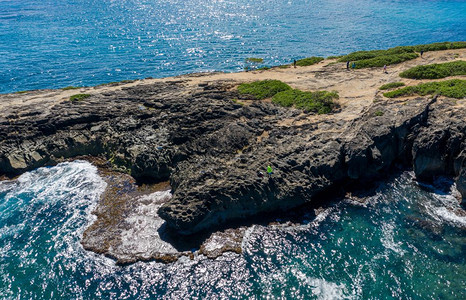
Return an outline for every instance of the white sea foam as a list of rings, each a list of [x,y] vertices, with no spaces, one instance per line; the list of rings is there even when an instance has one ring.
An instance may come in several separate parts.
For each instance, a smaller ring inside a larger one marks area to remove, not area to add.
[[[121,235],[121,243],[119,251],[124,251],[129,250],[133,253],[137,253],[151,256],[150,255],[154,253],[176,253],[177,251],[171,244],[164,241],[160,238],[158,231],[165,221],[158,216],[157,212],[160,206],[171,198],[171,193],[168,189],[167,191],[161,191],[142,196],[135,200],[137,203],[137,207],[132,214],[127,217],[125,221],[129,224],[129,229],[123,231]]]

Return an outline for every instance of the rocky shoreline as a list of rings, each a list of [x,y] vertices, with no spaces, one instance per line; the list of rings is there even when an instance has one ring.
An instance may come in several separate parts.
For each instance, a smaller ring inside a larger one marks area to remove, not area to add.
[[[452,176],[464,201],[466,193],[466,101],[441,97],[411,97],[396,101],[384,98],[374,86],[398,76],[394,73],[388,78],[379,80],[379,70],[346,72],[342,64],[332,64],[325,61],[314,67],[250,73],[242,80],[261,79],[276,76],[295,76],[289,84],[303,88],[307,81],[310,88],[341,88],[341,110],[328,115],[312,115],[293,109],[279,107],[267,101],[255,101],[237,93],[238,75],[216,74],[143,81],[109,87],[89,88],[91,96],[80,101],[69,101],[61,91],[40,91],[23,94],[0,95],[2,110],[0,114],[0,175],[15,176],[32,169],[82,155],[90,155],[104,159],[120,176],[110,173],[105,174],[109,186],[96,211],[97,221],[84,233],[83,242],[85,248],[114,257],[122,263],[151,259],[171,261],[174,256],[157,255],[163,252],[145,253],[142,249],[118,248],[116,238],[127,225],[123,220],[147,202],[140,202],[142,194],[154,193],[152,189],[141,192],[137,187],[142,183],[169,182],[173,196],[154,206],[169,229],[181,235],[194,235],[200,232],[211,232],[236,220],[253,219],[257,214],[288,210],[318,200],[322,193],[344,191],[385,177],[396,164],[412,169],[419,180],[430,181],[438,176]],[[352,81],[357,82],[376,80],[375,84],[360,87],[369,94],[360,96],[343,94]],[[458,57],[444,50],[433,59],[443,61]],[[258,176],[258,172],[264,172],[268,164],[275,170],[272,176]],[[236,240],[225,251],[239,252]],[[416,62],[409,62],[397,66],[401,71]]]

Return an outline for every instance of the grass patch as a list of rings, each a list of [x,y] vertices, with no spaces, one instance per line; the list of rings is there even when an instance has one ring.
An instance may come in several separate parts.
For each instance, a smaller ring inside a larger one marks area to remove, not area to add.
[[[402,82],[393,82],[391,83],[390,83],[382,85],[379,89],[382,90],[386,90],[395,88],[403,86],[404,86],[406,85]]]
[[[249,57],[251,58],[246,58],[246,62],[257,63],[263,63],[263,58],[259,58]]]
[[[414,79],[436,79],[459,75],[466,75],[466,61],[455,61],[446,63],[417,66],[400,73],[400,77]]]
[[[13,93],[15,94],[23,94],[29,92],[29,90],[24,90],[26,91],[19,91]]]
[[[396,90],[384,93],[384,97],[393,98],[415,95],[415,94],[423,96],[426,95],[442,95],[448,97],[460,99],[466,97],[466,80],[453,79],[439,82],[435,82],[423,83],[416,86],[410,86]]]
[[[292,66],[289,64],[285,65],[281,65],[277,66],[278,68],[283,69],[289,68]]]
[[[323,114],[330,113],[335,106],[334,99],[338,99],[339,97],[337,92],[320,91],[312,92],[305,92],[295,89],[291,89],[293,90],[288,90],[278,93],[272,98],[272,102],[283,107],[291,107],[293,106],[299,109],[301,109],[307,112],[314,112],[319,114]]]
[[[263,67],[256,69],[258,70],[268,70],[272,68],[265,66]]]
[[[373,114],[376,116],[383,116],[384,114],[384,112],[382,111],[377,111]]]
[[[299,66],[308,66],[313,65],[320,62],[321,61],[325,59],[322,57],[309,57],[307,58],[301,59],[296,61],[296,65]]]
[[[89,94],[76,94],[71,96],[70,97],[70,101],[80,101],[90,97],[92,96]]]
[[[288,90],[292,90],[290,86],[278,80],[264,80],[262,81],[258,81],[250,83],[243,83],[238,86],[238,90],[240,94],[245,94],[250,95],[259,100],[271,97],[280,92]]]

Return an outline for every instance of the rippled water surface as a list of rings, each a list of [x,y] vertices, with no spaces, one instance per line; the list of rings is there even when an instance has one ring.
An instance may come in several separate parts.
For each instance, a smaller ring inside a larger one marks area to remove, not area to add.
[[[79,242],[82,232],[92,220],[90,213],[105,185],[94,167],[87,162],[78,161],[25,173],[17,181],[0,183],[0,298],[87,299],[140,299],[145,297],[179,299],[197,298],[292,299],[466,299],[466,217],[461,215],[458,201],[448,193],[441,192],[429,186],[422,190],[412,179],[410,173],[405,173],[378,189],[366,204],[345,200],[326,209],[316,218],[303,217],[302,225],[253,226],[248,229],[243,242],[243,255],[227,254],[213,261],[197,255],[193,261],[186,257],[170,265],[152,262],[119,267],[112,260],[83,250]]]
[[[218,70],[225,71],[238,71],[244,68],[244,59],[251,56],[265,58],[264,65],[289,64],[292,59],[310,56],[326,56],[346,53],[357,50],[445,41],[466,40],[466,0],[402,0],[292,0],[288,1],[272,0],[255,1],[245,0],[230,1],[222,0],[43,0],[0,0],[0,93],[43,88],[57,88],[72,85],[91,85],[127,79],[170,76],[193,72]]]

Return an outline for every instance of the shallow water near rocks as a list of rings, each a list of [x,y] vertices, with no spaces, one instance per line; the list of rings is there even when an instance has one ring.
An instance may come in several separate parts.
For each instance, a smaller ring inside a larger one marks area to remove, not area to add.
[[[79,298],[138,299],[151,296],[170,299],[201,298],[236,298],[355,299],[391,299],[395,298],[428,299],[461,299],[466,297],[466,217],[457,200],[448,191],[449,181],[438,182],[436,187],[425,185],[422,189],[412,179],[412,174],[407,172],[379,187],[375,194],[362,203],[346,199],[323,210],[314,218],[309,218],[303,213],[301,225],[249,226],[242,243],[243,254],[226,253],[214,261],[198,254],[192,259],[184,257],[174,263],[140,262],[126,266],[117,266],[113,260],[84,250],[80,244],[81,234],[94,218],[91,213],[106,185],[99,176],[95,167],[85,161],[74,161],[26,173],[14,181],[0,183],[0,298]]]

